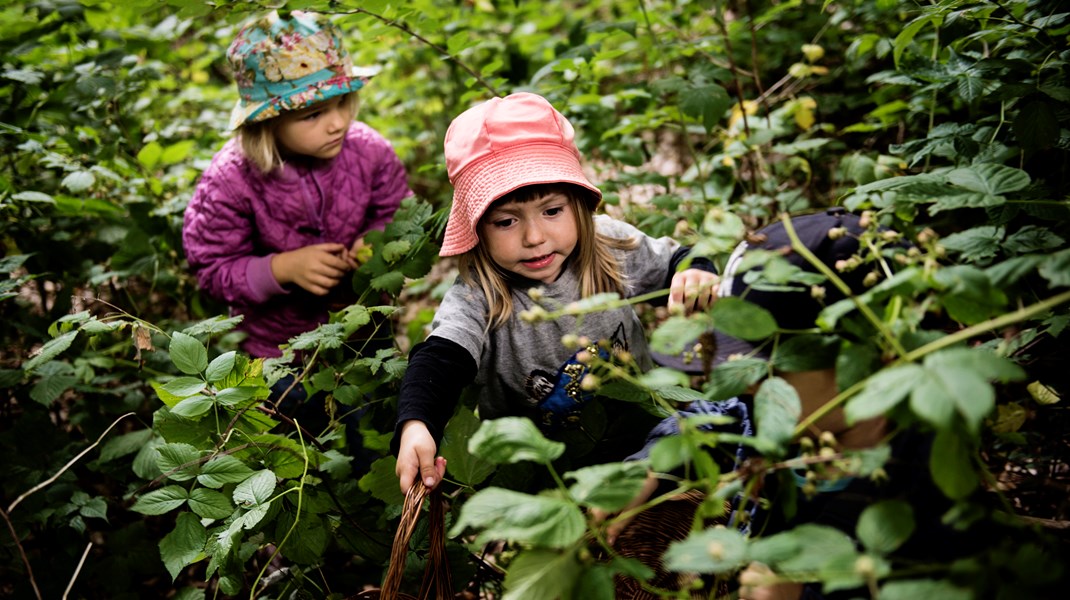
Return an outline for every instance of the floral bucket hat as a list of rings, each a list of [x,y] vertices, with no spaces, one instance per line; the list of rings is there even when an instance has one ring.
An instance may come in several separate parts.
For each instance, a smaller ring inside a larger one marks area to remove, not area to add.
[[[366,69],[354,70],[349,54],[344,47],[339,29],[321,16],[295,10],[285,18],[274,12],[243,28],[228,49],[227,57],[234,71],[240,98],[231,115],[230,128],[234,129],[242,125],[272,118],[284,112],[303,108],[336,96],[359,90],[374,71]]]

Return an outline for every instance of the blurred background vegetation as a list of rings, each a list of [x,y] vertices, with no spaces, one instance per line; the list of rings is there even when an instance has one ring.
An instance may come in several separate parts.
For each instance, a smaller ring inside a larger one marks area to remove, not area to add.
[[[394,143],[420,202],[406,215],[407,259],[421,266],[402,272],[396,256],[357,276],[355,284],[387,292],[400,344],[379,362],[403,365],[404,349],[419,339],[452,272],[450,263],[431,264],[450,193],[440,145],[450,119],[477,101],[526,89],[544,95],[572,121],[593,179],[606,191],[606,210],[654,235],[673,235],[717,258],[724,243],[706,220],[720,209],[754,229],[779,215],[836,205],[870,211],[911,239],[926,230],[943,265],[962,268],[915,306],[939,305],[963,326],[983,324],[1042,302],[1044,308],[984,329],[984,340],[1027,370],[1027,378],[1005,389],[972,450],[987,463],[986,485],[1011,494],[1013,507],[1058,537],[1067,526],[1066,299],[1070,278],[1068,183],[1070,148],[1070,15],[1058,0],[966,1],[802,0],[534,2],[529,0],[244,2],[46,0],[6,3],[0,10],[0,295],[0,493],[7,531],[0,541],[0,596],[122,598],[249,595],[263,561],[253,550],[277,538],[254,528],[234,552],[168,554],[166,535],[176,530],[176,515],[131,510],[139,495],[160,484],[160,461],[141,448],[175,440],[162,423],[160,385],[180,374],[168,349],[173,331],[192,330],[212,358],[236,347],[220,318],[227,311],[200,294],[184,265],[180,231],[183,211],[202,169],[228,136],[225,125],[236,95],[223,52],[242,23],[273,8],[330,12],[345,32],[355,63],[382,69],[362,91],[360,116]],[[383,467],[376,481],[341,471],[319,514],[327,532],[362,508],[374,541],[309,541],[287,558],[306,567],[302,576],[261,593],[272,598],[297,589],[311,597],[351,593],[378,577],[400,501],[388,492],[393,467]],[[324,351],[308,377],[327,392],[339,385],[313,373],[345,372],[345,383],[383,398],[382,414],[364,420],[369,431],[388,438],[390,397],[401,371],[345,362],[320,337],[307,343]],[[1017,578],[1048,586],[1052,572],[1022,559]],[[374,278],[398,271],[406,277],[396,286]]]

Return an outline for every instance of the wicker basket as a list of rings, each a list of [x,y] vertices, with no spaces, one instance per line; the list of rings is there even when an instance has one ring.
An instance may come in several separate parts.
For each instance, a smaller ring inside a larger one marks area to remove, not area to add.
[[[648,583],[654,587],[671,590],[679,590],[691,588],[697,575],[671,572],[665,568],[662,557],[671,542],[685,539],[690,533],[696,510],[706,497],[701,491],[692,490],[673,497],[638,514],[619,535],[613,549],[621,556],[638,560],[653,570],[655,575]],[[615,580],[616,598],[634,600],[656,600],[661,597],[644,590],[637,580],[619,574]],[[699,589],[694,591],[693,598],[710,598],[709,591]],[[719,589],[716,597],[720,597],[726,590]]]
[[[445,549],[445,502],[440,491],[428,491],[421,481],[416,481],[406,495],[400,522],[394,538],[388,570],[381,588],[360,592],[348,600],[436,600],[454,597],[453,585]],[[422,511],[423,501],[430,496],[429,516],[429,554],[420,591],[418,596],[401,593],[400,588],[410,541]]]

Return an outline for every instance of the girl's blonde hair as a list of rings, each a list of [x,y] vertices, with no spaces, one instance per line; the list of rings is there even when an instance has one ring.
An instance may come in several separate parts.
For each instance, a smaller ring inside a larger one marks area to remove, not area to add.
[[[275,135],[275,130],[279,122],[280,116],[256,122],[243,124],[237,131],[242,153],[263,175],[268,175],[274,171],[282,169],[284,162]],[[351,120],[356,117],[359,106],[359,97],[356,91],[343,95],[342,106],[349,110]]]
[[[626,281],[612,250],[633,250],[639,242],[635,238],[618,239],[596,232],[591,206],[597,203],[588,191],[572,184],[540,184],[523,187],[500,198],[495,203],[532,201],[553,193],[560,193],[569,199],[575,218],[578,236],[577,245],[566,268],[573,269],[578,275],[581,298],[601,293],[615,293],[626,296]],[[459,257],[459,270],[462,278],[467,284],[481,288],[488,302],[488,328],[493,329],[505,324],[511,318],[514,308],[511,283],[517,276],[497,266],[485,244],[480,243]]]

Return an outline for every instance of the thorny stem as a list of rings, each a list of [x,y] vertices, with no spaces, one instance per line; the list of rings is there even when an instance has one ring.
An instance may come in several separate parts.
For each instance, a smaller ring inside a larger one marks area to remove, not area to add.
[[[62,600],[67,600],[69,594],[82,568],[90,550],[93,546],[93,542],[89,542],[86,547],[67,586],[63,595]]]
[[[38,600],[42,600],[42,596],[36,582],[30,563],[15,529],[9,517],[7,512],[0,508],[0,513],[8,527],[10,533],[25,567],[31,585]]]

